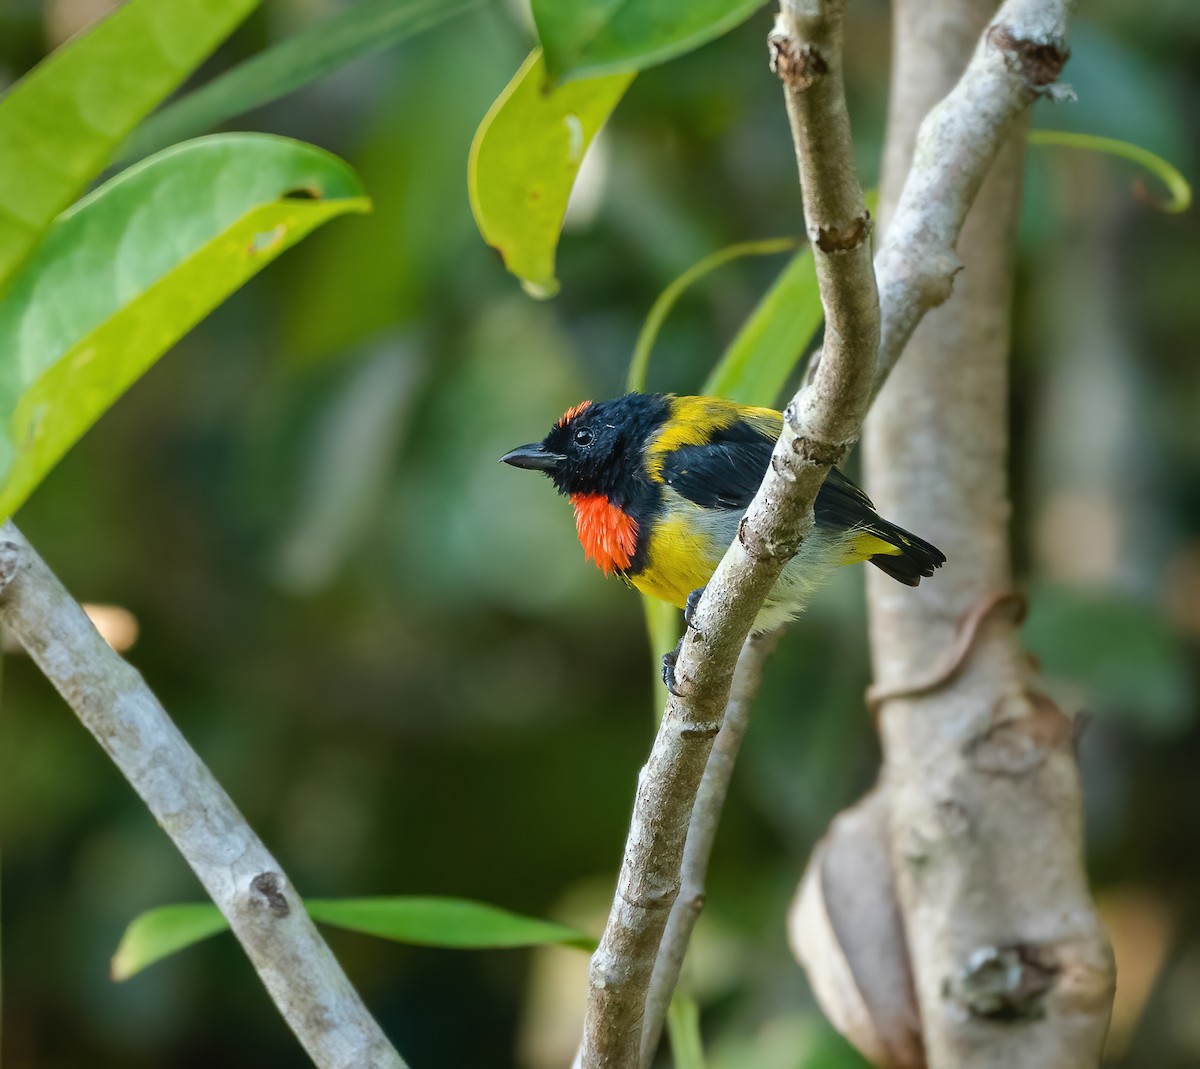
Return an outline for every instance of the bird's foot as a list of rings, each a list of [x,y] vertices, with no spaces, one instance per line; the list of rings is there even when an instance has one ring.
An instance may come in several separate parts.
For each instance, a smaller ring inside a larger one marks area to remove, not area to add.
[[[682,646],[682,638],[673,650],[663,655],[662,660],[662,680],[667,689],[673,696],[678,697],[682,696],[676,685],[675,669]]]
[[[695,627],[694,618],[700,599],[706,588],[701,587],[691,591],[687,597],[683,613],[685,624],[690,627]]]

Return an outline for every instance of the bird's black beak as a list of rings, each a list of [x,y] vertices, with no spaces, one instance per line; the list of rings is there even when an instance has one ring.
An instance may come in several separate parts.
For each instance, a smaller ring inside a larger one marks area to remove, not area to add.
[[[564,455],[548,452],[541,443],[531,443],[512,450],[501,457],[500,461],[519,468],[542,471],[549,473],[555,471],[559,463],[567,459]]]

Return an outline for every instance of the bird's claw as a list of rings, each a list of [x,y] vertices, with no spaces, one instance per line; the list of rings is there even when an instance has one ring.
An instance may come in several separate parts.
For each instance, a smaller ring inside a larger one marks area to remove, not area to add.
[[[675,669],[682,645],[682,639],[673,650],[663,655],[662,660],[662,680],[670,694],[676,697],[682,696],[676,685]]]
[[[695,627],[694,618],[699,602],[706,588],[701,587],[691,591],[688,595],[684,606],[683,613],[685,624],[689,627]]]

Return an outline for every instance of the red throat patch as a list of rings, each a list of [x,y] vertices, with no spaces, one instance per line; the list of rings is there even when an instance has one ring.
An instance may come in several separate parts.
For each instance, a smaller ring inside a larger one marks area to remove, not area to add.
[[[594,560],[599,568],[609,576],[614,570],[628,570],[636,549],[638,527],[635,520],[609,501],[605,495],[591,495],[577,494],[570,497],[574,507],[578,536],[588,558]]]

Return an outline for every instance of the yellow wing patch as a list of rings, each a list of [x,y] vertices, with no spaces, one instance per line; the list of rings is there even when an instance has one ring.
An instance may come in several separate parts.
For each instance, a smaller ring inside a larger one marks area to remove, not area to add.
[[[662,482],[663,457],[680,448],[707,444],[717,432],[728,428],[740,420],[744,420],[771,438],[777,438],[782,425],[782,416],[773,409],[742,405],[725,399],[700,396],[670,396],[671,400],[671,415],[655,438],[650,441],[645,452],[647,472],[654,481]]]

